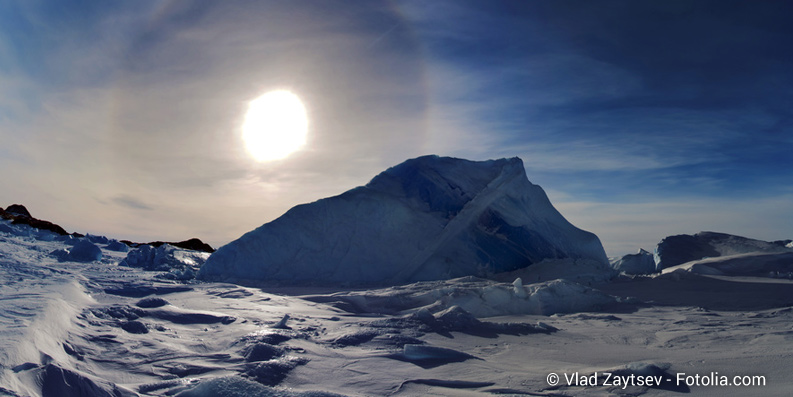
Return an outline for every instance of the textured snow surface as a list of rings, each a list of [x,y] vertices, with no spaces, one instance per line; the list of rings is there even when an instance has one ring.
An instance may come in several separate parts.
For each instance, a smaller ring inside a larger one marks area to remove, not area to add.
[[[85,395],[112,395],[113,386],[101,381],[82,376],[73,370],[61,368],[55,363],[69,360],[62,343],[67,337],[73,321],[82,308],[93,301],[82,284],[85,279],[76,269],[103,267],[121,258],[112,254],[103,255],[101,249],[86,239],[65,243],[55,238],[51,232],[37,230],[26,225],[12,225],[0,221],[0,300],[0,388],[0,396],[4,390],[15,390],[18,395],[38,395],[44,391],[49,395],[71,395],[62,391],[63,384],[72,384],[87,391]],[[31,385],[31,379],[38,379],[39,386]],[[24,372],[23,376],[15,375]]]
[[[596,311],[617,302],[616,298],[580,284],[559,279],[525,286],[519,278],[512,283],[502,283],[470,277],[442,281],[420,282],[402,286],[371,290],[336,293],[329,298],[325,296],[306,298],[317,302],[331,303],[346,310],[363,313],[381,313],[396,314],[423,308],[432,313],[439,312],[456,306],[476,317],[488,317],[521,314],[547,315],[585,311]]]
[[[616,277],[609,265],[581,258],[549,261],[498,275],[498,281],[468,277],[357,291],[324,291],[318,287],[272,287],[266,290],[227,284],[164,279],[172,269],[171,265],[154,270],[117,265],[128,257],[94,235],[91,241],[102,250],[102,260],[86,262],[60,261],[49,253],[69,249],[86,238],[57,240],[33,230],[0,222],[0,288],[0,396],[268,396],[479,395],[669,395],[670,391],[698,395],[787,395],[792,386],[788,371],[793,365],[793,282],[783,278],[763,277],[760,282],[741,277],[703,275],[683,270],[652,277]],[[550,373],[650,375],[667,379],[679,372],[707,374],[714,370],[726,375],[755,374],[767,376],[767,386],[732,388],[682,387],[677,388],[549,386],[545,377]],[[757,260],[745,255],[741,266],[751,270]],[[768,263],[785,260],[781,254],[768,254]]]
[[[337,196],[294,207],[281,217],[250,232],[221,248],[210,257],[199,273],[199,278],[250,284],[260,281],[287,281],[292,282],[397,284],[414,281],[446,279],[471,275],[480,276],[522,268],[549,258],[585,258],[607,264],[605,252],[597,237],[572,225],[554,208],[541,188],[528,182],[521,159],[515,158],[477,162],[446,157],[426,156],[406,161],[381,173],[365,186],[356,188]]]
[[[197,387],[178,393],[176,397],[328,397],[341,396],[335,393],[319,392],[293,392],[274,389],[240,377],[229,376],[218,378],[210,379],[200,382]]]

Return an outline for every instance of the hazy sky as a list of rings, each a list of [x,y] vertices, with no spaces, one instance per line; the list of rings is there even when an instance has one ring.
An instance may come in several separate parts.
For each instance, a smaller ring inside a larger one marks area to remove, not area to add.
[[[793,237],[793,2],[710,1],[305,1],[32,1],[0,2],[0,207],[23,202],[36,217],[54,221],[69,230],[140,240],[200,238],[217,247],[276,217],[294,205],[333,195],[365,183],[379,172],[406,159],[432,153],[479,160],[518,156],[524,160],[530,181],[542,186],[558,209],[575,225],[598,234],[610,256],[650,248],[667,235],[713,230],[772,240]],[[258,163],[247,154],[241,138],[241,126],[249,101],[273,89],[289,89],[303,100],[309,116],[308,145],[282,161]]]

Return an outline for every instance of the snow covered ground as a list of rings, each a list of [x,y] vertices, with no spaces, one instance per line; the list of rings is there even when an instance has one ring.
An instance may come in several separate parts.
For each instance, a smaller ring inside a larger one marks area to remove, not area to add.
[[[80,261],[72,254],[77,241],[3,221],[0,234],[0,396],[72,396],[179,395],[183,396],[320,395],[587,395],[787,395],[793,386],[789,373],[793,364],[793,283],[786,275],[793,267],[786,253],[728,256],[690,263],[654,276],[619,277],[608,266],[583,260],[546,261],[522,270],[496,275],[491,280],[469,277],[363,290],[300,287],[247,288],[231,284],[196,282],[189,277],[206,256],[170,247],[126,253],[111,249],[111,243],[85,237],[101,250],[101,260]],[[696,375],[713,379],[762,376],[766,385],[748,387],[687,385],[685,380]],[[615,375],[659,377],[661,386],[614,385]],[[559,385],[549,385],[550,373],[559,375]],[[721,273],[698,271],[704,265]]]

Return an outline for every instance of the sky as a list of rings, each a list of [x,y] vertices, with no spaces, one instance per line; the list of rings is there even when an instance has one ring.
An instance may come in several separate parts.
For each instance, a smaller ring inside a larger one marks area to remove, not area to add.
[[[76,0],[62,2],[30,1],[0,2],[0,206],[24,203],[34,216],[56,222],[68,230],[139,241],[201,239],[217,247],[281,215],[292,206],[335,195],[368,182],[376,174],[407,159],[431,153],[477,160],[517,156],[523,159],[529,180],[543,187],[558,210],[573,224],[598,235],[610,257],[652,248],[665,236],[711,230],[767,240],[793,239],[793,24],[793,3],[732,1],[418,1],[151,1],[103,2]],[[244,148],[241,130],[248,104],[263,93],[278,89],[291,91],[303,101],[308,117],[307,145],[280,161],[256,162]]]

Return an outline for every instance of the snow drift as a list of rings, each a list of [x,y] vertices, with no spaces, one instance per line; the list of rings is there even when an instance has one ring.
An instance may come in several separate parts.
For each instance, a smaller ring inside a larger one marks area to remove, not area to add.
[[[220,280],[246,284],[264,281],[397,284],[415,281],[445,279],[470,275],[483,275],[518,269],[549,258],[585,258],[607,263],[605,252],[597,236],[572,226],[553,206],[542,189],[527,179],[522,161],[516,158],[477,162],[447,157],[426,156],[406,161],[379,174],[366,185],[313,203],[296,206],[277,219],[250,232],[221,248],[208,259],[197,276],[205,280]]]

